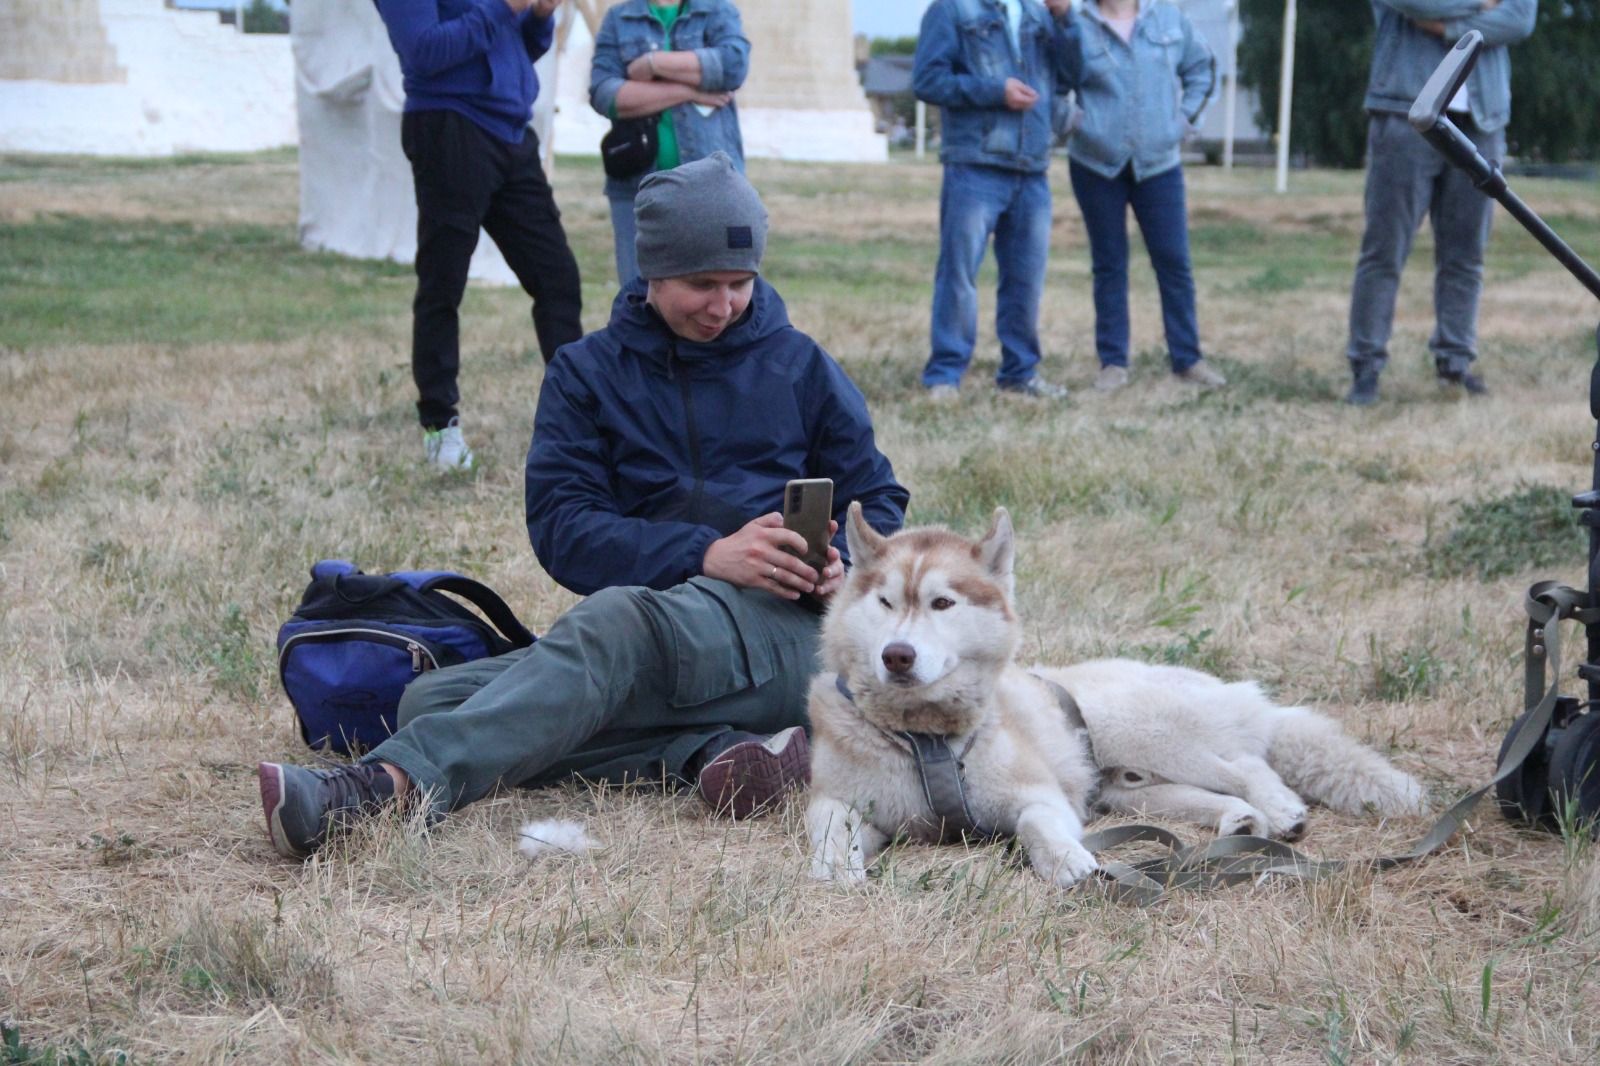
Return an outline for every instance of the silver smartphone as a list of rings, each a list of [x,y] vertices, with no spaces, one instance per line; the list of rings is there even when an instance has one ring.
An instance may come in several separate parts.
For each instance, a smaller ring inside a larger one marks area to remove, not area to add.
[[[828,478],[790,480],[787,484],[784,497],[783,526],[802,535],[806,541],[806,550],[801,558],[818,572],[819,578],[827,562],[830,542],[829,526],[833,509],[833,481]]]

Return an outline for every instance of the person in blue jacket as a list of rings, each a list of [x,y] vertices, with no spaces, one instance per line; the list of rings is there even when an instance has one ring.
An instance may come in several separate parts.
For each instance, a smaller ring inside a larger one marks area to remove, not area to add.
[[[1041,377],[1038,320],[1051,234],[1051,195],[1047,175],[1053,138],[1052,109],[1071,46],[1066,31],[1069,0],[933,0],[923,17],[913,64],[913,88],[917,98],[940,107],[942,179],[940,205],[940,242],[932,300],[929,356],[920,378],[931,399],[954,400],[974,352],[978,312],[976,278],[992,234],[999,275],[995,328],[1002,352],[995,385],[1004,392],[1049,399],[1065,398],[1066,389]]]
[[[608,326],[563,349],[547,369],[526,469],[526,517],[531,542],[544,568],[563,586],[587,596],[530,648],[425,674],[405,689],[397,732],[356,764],[324,769],[263,762],[258,771],[270,837],[280,853],[298,858],[320,847],[332,830],[405,797],[438,815],[475,801],[502,785],[536,786],[576,777],[607,782],[652,779],[695,785],[714,808],[740,817],[763,809],[808,773],[805,706],[821,622],[817,610],[843,581],[845,544],[838,527],[850,501],[860,501],[869,524],[886,535],[902,525],[908,494],[877,447],[864,398],[836,362],[788,319],[783,300],[758,273],[766,238],[766,213],[755,191],[724,153],[653,175],[641,185],[636,204],[640,277],[621,288]],[[788,480],[815,477],[834,479],[835,540],[820,574],[796,557],[805,540],[782,526],[780,507]]]
[[[657,136],[657,157],[635,175],[606,177],[604,189],[613,222],[615,260],[620,285],[637,276],[633,200],[644,176],[723,151],[742,169],[742,142],[734,94],[743,84],[749,68],[750,43],[744,35],[739,11],[729,0],[623,0],[607,10],[596,37],[590,77],[591,107],[608,120],[654,118]]]
[[[538,138],[528,125],[539,87],[533,64],[552,44],[557,0],[375,0],[401,65],[406,95],[401,129],[402,147],[412,166],[418,215],[412,358],[426,462],[445,471],[471,469],[475,459],[463,436],[458,412],[459,310],[480,228],[486,230],[533,301],[532,319],[541,353],[547,363],[561,346],[582,337],[580,275],[541,165]]]
[[[1077,118],[1068,140],[1069,175],[1089,239],[1092,263],[1096,350],[1100,368],[1093,387],[1107,393],[1128,384],[1129,344],[1127,215],[1131,206],[1156,274],[1171,370],[1178,379],[1207,389],[1226,385],[1224,376],[1203,359],[1200,344],[1180,148],[1184,135],[1195,127],[1216,82],[1213,54],[1181,10],[1166,0],[1085,0],[1072,24],[1076,40],[1066,87],[1074,90]]]

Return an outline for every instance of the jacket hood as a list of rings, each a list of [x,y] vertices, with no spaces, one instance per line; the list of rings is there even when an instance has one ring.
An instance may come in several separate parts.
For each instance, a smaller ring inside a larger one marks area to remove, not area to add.
[[[663,372],[670,372],[671,362],[703,365],[741,357],[758,343],[790,327],[786,306],[775,290],[759,274],[754,282],[751,300],[744,315],[710,342],[698,342],[675,335],[653,308],[646,303],[647,281],[636,277],[621,289],[613,304],[609,330],[623,349],[634,353]]]

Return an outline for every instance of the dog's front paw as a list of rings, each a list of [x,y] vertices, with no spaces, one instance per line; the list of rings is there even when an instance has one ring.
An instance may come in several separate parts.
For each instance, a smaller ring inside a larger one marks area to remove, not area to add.
[[[1099,867],[1093,855],[1079,843],[1074,841],[1069,843],[1061,855],[1055,857],[1051,868],[1038,870],[1042,875],[1060,887],[1069,887],[1089,876]]]
[[[815,880],[848,884],[860,884],[867,880],[865,864],[852,862],[838,863],[829,862],[814,857],[810,870],[810,876]]]

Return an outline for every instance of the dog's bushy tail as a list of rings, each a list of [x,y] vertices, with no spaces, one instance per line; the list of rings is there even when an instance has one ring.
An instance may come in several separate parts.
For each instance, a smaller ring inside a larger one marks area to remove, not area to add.
[[[1269,750],[1269,762],[1290,787],[1307,799],[1344,813],[1359,814],[1369,810],[1383,816],[1421,814],[1426,808],[1426,792],[1417,780],[1392,765],[1385,757],[1346,734],[1337,722],[1305,707],[1286,708],[1277,722]]]

